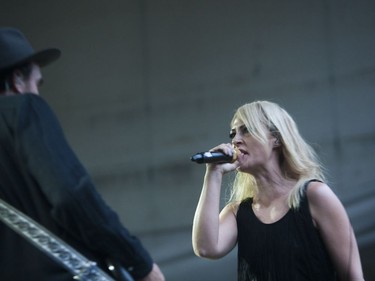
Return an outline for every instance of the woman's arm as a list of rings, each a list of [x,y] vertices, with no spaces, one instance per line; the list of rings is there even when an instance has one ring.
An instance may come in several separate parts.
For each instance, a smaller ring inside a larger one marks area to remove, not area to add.
[[[237,164],[208,164],[207,167],[202,190],[195,214],[193,224],[192,238],[193,248],[196,255],[202,257],[214,259],[222,257],[231,251],[236,244],[237,236],[237,230],[235,212],[235,207],[233,204],[227,205],[220,214],[220,194],[223,174],[233,170],[237,167]],[[216,147],[226,153],[230,153],[230,146],[226,145]]]
[[[192,235],[193,248],[196,255],[207,258],[216,259],[224,256],[232,250],[235,245],[237,237],[237,230],[235,214],[233,205],[227,205],[219,215],[221,176],[214,172],[207,172],[205,176],[204,184],[194,218],[193,227],[193,237]]]
[[[358,247],[352,227],[349,219],[343,205],[334,193],[326,184],[318,182],[314,182],[309,185],[307,192],[310,205],[311,214],[316,225],[328,250],[338,275],[340,281],[360,281],[364,280],[363,275]]]

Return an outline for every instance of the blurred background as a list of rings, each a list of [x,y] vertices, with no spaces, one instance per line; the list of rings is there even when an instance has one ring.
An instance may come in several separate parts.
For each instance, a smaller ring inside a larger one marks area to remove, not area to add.
[[[17,27],[25,33],[36,49],[55,46],[64,51],[60,61],[44,69],[45,83],[40,93],[50,104],[58,116],[73,148],[91,174],[100,193],[119,214],[125,225],[142,240],[164,272],[168,281],[236,281],[236,250],[223,259],[215,261],[204,260],[194,256],[191,245],[191,226],[202,183],[205,167],[191,162],[191,155],[228,141],[229,123],[236,108],[244,103],[264,99],[279,103],[295,118],[302,134],[315,148],[327,168],[329,184],[343,202],[353,224],[360,248],[366,280],[375,280],[375,109],[375,2],[371,0],[319,0],[315,1],[299,0],[239,0],[233,1],[211,0],[117,0],[99,1],[70,0],[58,1],[48,0],[28,1],[1,1],[0,25]],[[227,190],[224,186],[223,204]]]

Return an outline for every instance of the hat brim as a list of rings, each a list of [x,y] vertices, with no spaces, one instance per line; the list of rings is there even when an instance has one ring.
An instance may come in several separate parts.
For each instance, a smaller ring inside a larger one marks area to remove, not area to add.
[[[46,66],[47,65],[55,61],[61,56],[61,51],[58,49],[54,48],[50,48],[35,53],[35,54],[29,57],[28,59],[24,60],[25,62],[28,61],[37,63],[40,67]]]
[[[55,48],[50,48],[48,49],[42,50],[35,53],[22,59],[16,63],[13,64],[6,67],[7,68],[0,69],[0,73],[3,73],[7,71],[22,65],[29,62],[33,62],[37,64],[41,67],[43,67],[55,61],[61,56],[61,52],[59,49]]]

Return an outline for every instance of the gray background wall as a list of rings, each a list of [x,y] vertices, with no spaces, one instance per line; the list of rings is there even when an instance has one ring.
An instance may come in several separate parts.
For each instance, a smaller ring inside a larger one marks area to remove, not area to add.
[[[228,140],[229,122],[235,109],[243,103],[261,99],[273,100],[284,106],[296,120],[303,135],[317,150],[329,172],[330,185],[344,203],[352,221],[360,247],[367,280],[374,280],[375,208],[374,145],[375,137],[374,114],[375,90],[375,2],[348,0],[228,1],[198,0],[80,1],[14,0],[1,2],[0,26],[15,26],[24,31],[36,49],[57,45],[63,52],[62,59],[44,70],[45,84],[40,93],[55,110],[74,149],[93,177],[99,191],[107,201],[120,215],[121,219],[133,233],[139,236],[163,270],[168,280],[179,281],[236,280],[236,251],[220,261],[205,261],[194,256],[191,247],[191,224],[201,187],[204,167],[190,162],[191,155]]]

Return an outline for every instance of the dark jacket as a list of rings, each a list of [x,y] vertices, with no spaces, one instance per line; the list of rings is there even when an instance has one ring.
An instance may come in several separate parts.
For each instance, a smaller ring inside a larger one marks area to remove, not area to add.
[[[31,94],[12,96],[0,96],[0,197],[44,226],[57,235],[87,257],[101,264],[107,258],[117,258],[125,268],[129,269],[135,279],[143,277],[152,270],[152,259],[136,237],[132,236],[124,226],[122,226],[116,213],[109,208],[97,192],[94,185],[85,169],[77,158],[67,142],[57,119],[48,105],[41,97]],[[8,281],[39,280],[72,280],[72,276],[57,263],[1,222],[0,223],[0,280]]]

